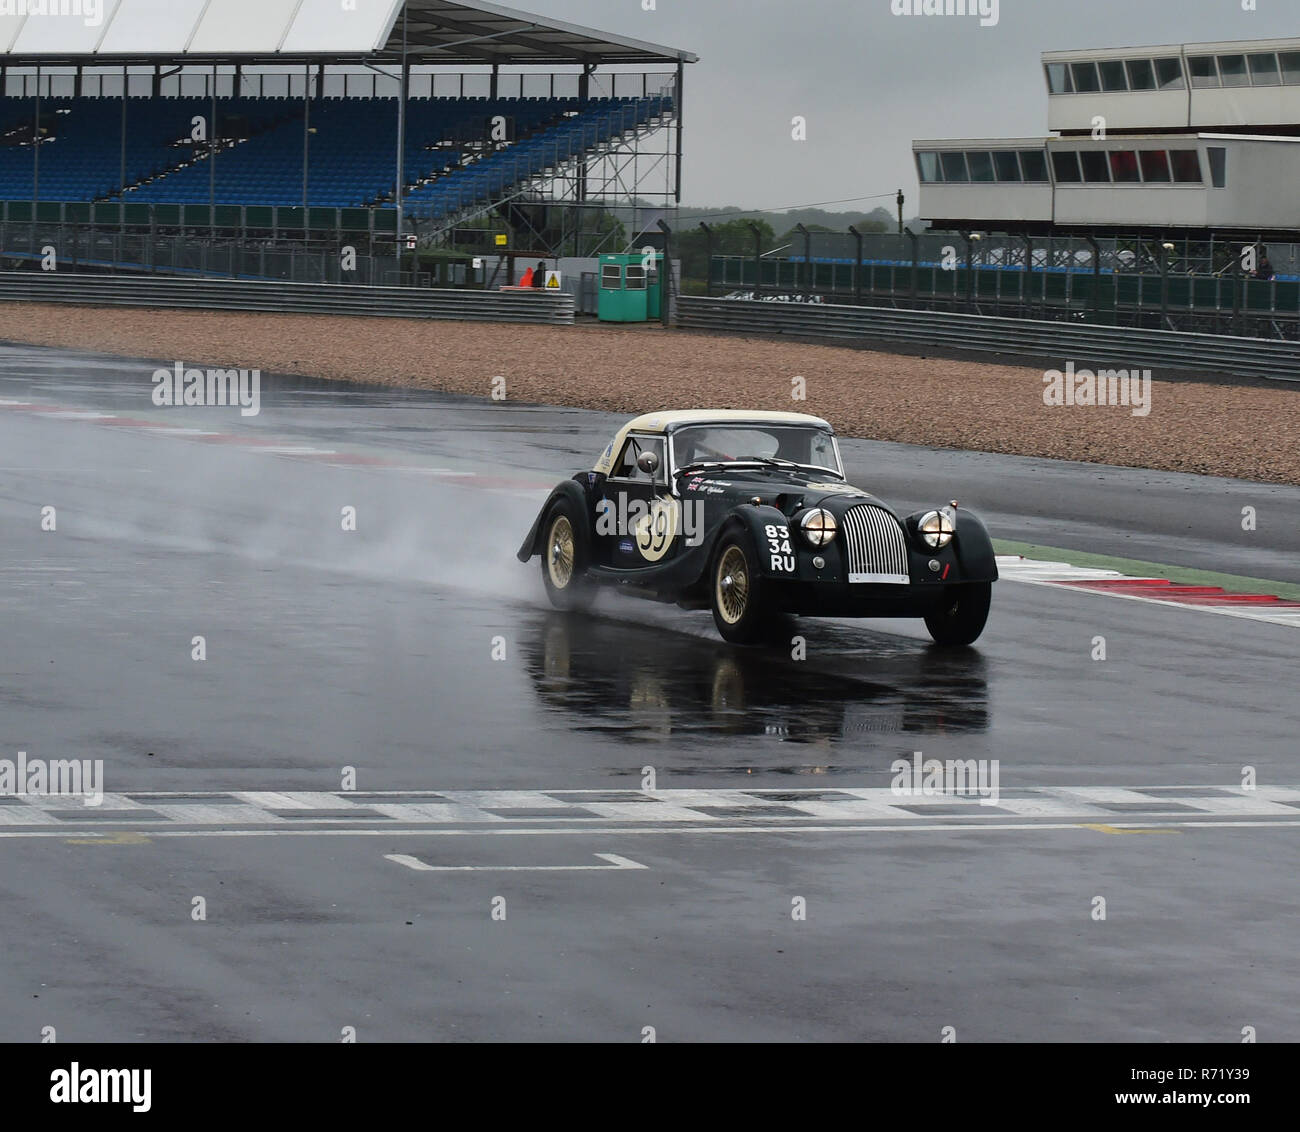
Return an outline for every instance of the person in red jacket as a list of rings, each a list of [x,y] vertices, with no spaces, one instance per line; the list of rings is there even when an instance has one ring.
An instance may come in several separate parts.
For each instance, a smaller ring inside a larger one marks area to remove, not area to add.
[[[534,286],[534,269],[530,267],[525,272],[518,285],[521,289]]]

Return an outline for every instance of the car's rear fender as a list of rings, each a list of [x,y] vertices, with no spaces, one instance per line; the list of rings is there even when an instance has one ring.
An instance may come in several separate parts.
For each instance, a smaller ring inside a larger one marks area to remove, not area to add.
[[[540,553],[546,516],[558,500],[567,499],[572,502],[582,524],[581,534],[586,538],[588,547],[592,545],[591,515],[586,493],[577,479],[565,480],[554,489],[539,513],[517,554],[519,561],[526,562]]]

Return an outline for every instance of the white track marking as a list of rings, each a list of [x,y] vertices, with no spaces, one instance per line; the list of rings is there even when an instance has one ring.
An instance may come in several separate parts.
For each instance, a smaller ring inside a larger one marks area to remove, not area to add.
[[[223,435],[219,433],[193,428],[163,425],[159,426],[150,425],[138,428],[138,434],[168,437],[207,437]]]
[[[48,410],[45,415],[52,419],[84,421],[97,421],[118,419],[118,414],[64,409]]]
[[[1068,563],[1024,559],[1018,556],[997,556],[1000,577],[1004,580],[1034,585],[1044,585],[1062,588],[1063,583],[1079,582],[1152,580],[1138,575],[1128,575],[1109,569],[1072,566]],[[1193,601],[1169,600],[1159,597],[1094,589],[1073,585],[1066,587],[1073,592],[1175,608],[1300,628],[1300,609],[1269,609],[1265,607],[1236,607],[1214,604],[1199,604]]]
[[[598,853],[596,857],[610,863],[602,865],[550,865],[546,866],[524,865],[460,865],[456,866],[430,865],[414,856],[402,854],[386,854],[384,858],[416,871],[434,872],[518,871],[531,872],[614,871],[644,870],[649,867],[614,854]]]
[[[36,807],[30,806],[0,805],[0,825],[16,825],[20,826],[39,825],[54,825],[61,824],[58,819]]]
[[[505,819],[472,807],[441,804],[396,804],[374,803],[369,808],[396,821],[408,823],[443,823],[504,821]]]
[[[250,792],[236,792],[233,796],[253,807],[284,810],[335,809],[341,807],[340,796],[331,793],[315,792],[280,792],[252,791]]]
[[[995,832],[1047,832],[1080,831],[1101,824],[1117,830],[1158,829],[1265,829],[1300,828],[1300,816],[1293,820],[1224,820],[1220,821],[1172,820],[1162,817],[1140,821],[1076,822],[1035,822],[974,824],[958,819],[913,823],[822,825],[769,825],[741,823],[723,826],[636,826],[589,828],[538,827],[534,828],[338,828],[316,829],[286,828],[238,829],[152,829],[141,835],[151,841],[169,838],[248,837],[383,837],[584,836],[669,835],[679,838],[697,835],[771,835],[775,834],[834,835],[861,833],[912,834],[930,832],[954,832],[968,835]],[[57,829],[0,831],[0,839],[81,839],[101,837],[107,842],[115,834],[103,830],[91,831],[69,828]]]
[[[157,833],[170,826],[197,825],[231,830],[242,827],[366,827],[376,831],[449,826],[471,832],[507,832],[493,827],[602,831],[611,827],[695,828],[717,826],[814,830],[834,821],[853,828],[872,821],[914,826],[938,819],[965,827],[984,826],[1012,816],[1026,824],[1067,819],[1105,824],[1182,814],[1193,825],[1218,817],[1265,819],[1300,814],[1300,787],[1263,785],[1249,792],[1227,785],[1132,788],[1083,786],[1002,789],[996,804],[982,805],[978,796],[896,794],[889,788],[755,789],[664,789],[649,793],[634,789],[526,791],[319,792],[315,791],[129,792],[106,795],[100,807],[85,807],[80,797],[23,796],[0,799],[0,825],[11,828],[27,826],[72,830],[142,827]]]

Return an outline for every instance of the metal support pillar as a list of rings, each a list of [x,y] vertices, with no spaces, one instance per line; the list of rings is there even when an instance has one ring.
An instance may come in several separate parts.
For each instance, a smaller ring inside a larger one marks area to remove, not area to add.
[[[404,183],[405,172],[406,104],[409,86],[410,68],[408,57],[408,6],[404,5],[403,12],[401,66],[400,85],[398,95],[398,124],[395,197],[396,210],[395,227],[395,258],[399,284],[402,264],[403,235]]]
[[[863,235],[856,227],[851,225],[848,230],[855,240],[856,250],[853,277],[855,305],[862,305],[862,274],[864,266],[863,261]]]

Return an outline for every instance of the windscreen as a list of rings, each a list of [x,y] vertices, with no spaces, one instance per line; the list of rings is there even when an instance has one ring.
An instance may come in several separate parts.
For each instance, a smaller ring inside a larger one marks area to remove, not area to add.
[[[673,442],[675,464],[678,469],[699,461],[779,460],[842,474],[832,434],[827,430],[814,427],[746,424],[726,425],[711,424],[685,427],[675,432]]]

